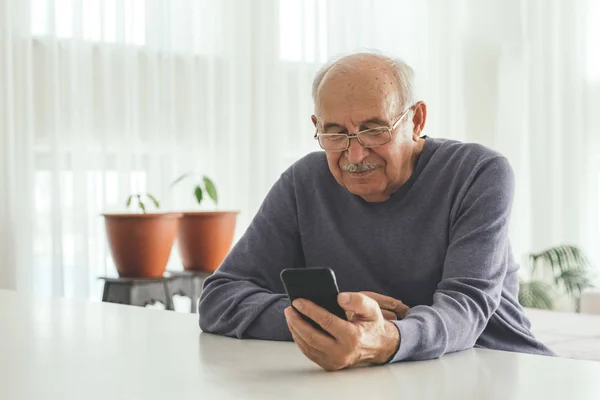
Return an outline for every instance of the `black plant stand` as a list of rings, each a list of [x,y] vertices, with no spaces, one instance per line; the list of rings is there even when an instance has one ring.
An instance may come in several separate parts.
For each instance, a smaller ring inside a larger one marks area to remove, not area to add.
[[[104,280],[104,288],[102,301],[106,302],[130,305],[145,307],[159,302],[163,304],[167,310],[173,310],[173,302],[168,283],[175,278],[165,276],[160,278],[128,278],[120,277],[116,278],[104,277],[99,278]]]
[[[166,275],[173,279],[169,281],[168,285],[169,285],[171,295],[178,295],[190,298],[191,302],[191,312],[196,314],[197,310],[198,301],[200,297],[204,280],[209,277],[212,273],[192,271],[167,271]]]
[[[180,271],[167,271],[163,277],[159,278],[150,278],[100,277],[104,282],[104,287],[102,301],[106,302],[138,306],[144,307],[158,303],[162,303],[167,310],[174,310],[173,299],[174,295],[184,296],[190,298],[191,302],[191,313],[197,312],[197,303],[201,293],[203,282],[211,273],[202,272]]]

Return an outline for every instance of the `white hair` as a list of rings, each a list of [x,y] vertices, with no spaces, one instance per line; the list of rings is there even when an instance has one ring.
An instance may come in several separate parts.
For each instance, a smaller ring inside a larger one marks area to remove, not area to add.
[[[414,84],[414,71],[407,63],[400,59],[386,56],[376,51],[355,53],[348,55],[335,57],[326,64],[317,72],[313,81],[312,90],[312,96],[316,109],[318,101],[317,97],[318,91],[325,77],[332,67],[336,65],[341,61],[347,58],[352,58],[371,55],[376,57],[389,67],[397,81],[397,88],[401,106],[405,108],[411,105],[415,102]],[[356,68],[355,66],[348,68]]]

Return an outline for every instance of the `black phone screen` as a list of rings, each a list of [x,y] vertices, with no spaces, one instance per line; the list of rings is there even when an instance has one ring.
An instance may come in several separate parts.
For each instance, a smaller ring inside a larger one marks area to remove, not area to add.
[[[296,268],[285,269],[281,272],[280,276],[291,304],[296,299],[300,298],[309,300],[330,312],[343,320],[347,320],[345,312],[339,305],[337,301],[337,296],[339,292],[334,273],[330,268],[318,267]],[[310,323],[316,328],[323,331],[321,327],[309,318],[300,313],[304,319]]]

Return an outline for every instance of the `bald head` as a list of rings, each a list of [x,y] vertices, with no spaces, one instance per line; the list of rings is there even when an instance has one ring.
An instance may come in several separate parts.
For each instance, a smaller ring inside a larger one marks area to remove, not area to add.
[[[407,64],[400,60],[373,53],[355,53],[336,60],[324,66],[315,76],[312,93],[317,115],[320,104],[324,92],[331,94],[332,89],[339,96],[344,96],[347,101],[357,96],[389,96],[389,107],[403,108],[414,103],[413,82],[413,69]]]
[[[316,129],[315,135],[326,154],[329,169],[336,181],[350,192],[369,202],[385,201],[409,179],[415,167],[418,154],[422,151],[424,140],[419,137],[426,121],[426,105],[420,101],[415,103],[413,92],[412,69],[404,62],[380,55],[369,53],[357,53],[342,58],[322,68],[316,76],[313,85],[313,95],[315,102],[315,112],[311,119]]]

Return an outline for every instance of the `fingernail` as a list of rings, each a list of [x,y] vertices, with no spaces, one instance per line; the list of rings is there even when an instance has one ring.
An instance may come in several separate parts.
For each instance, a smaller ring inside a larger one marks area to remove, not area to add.
[[[350,295],[347,293],[340,293],[338,297],[338,301],[343,304],[348,304],[350,301]]]
[[[296,299],[298,300],[294,300],[293,305],[296,309],[300,310],[302,309],[304,304],[303,301]]]

